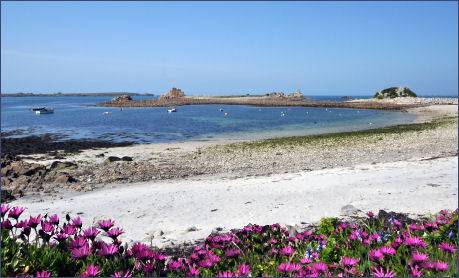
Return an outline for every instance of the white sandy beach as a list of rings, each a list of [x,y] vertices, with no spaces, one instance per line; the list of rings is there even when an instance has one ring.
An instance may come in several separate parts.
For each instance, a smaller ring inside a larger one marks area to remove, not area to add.
[[[161,246],[203,238],[219,226],[225,230],[241,227],[249,223],[265,224],[278,223],[293,225],[304,223],[313,223],[326,216],[339,216],[345,214],[343,207],[350,205],[363,212],[382,209],[413,214],[422,214],[435,213],[444,208],[455,209],[458,205],[457,197],[458,185],[458,157],[452,157],[361,165],[350,168],[338,168],[251,178],[223,179],[216,177],[188,180],[152,182],[132,184],[116,184],[91,192],[64,196],[59,199],[47,199],[39,200],[35,197],[22,198],[11,204],[25,206],[30,214],[51,213],[79,215],[85,220],[86,225],[105,218],[113,218],[126,232],[123,239],[129,241],[140,240]]]

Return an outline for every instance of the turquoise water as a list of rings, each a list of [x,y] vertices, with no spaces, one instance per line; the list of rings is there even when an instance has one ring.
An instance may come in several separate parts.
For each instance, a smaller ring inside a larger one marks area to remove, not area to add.
[[[239,105],[193,105],[177,107],[177,113],[168,113],[166,108],[116,108],[98,107],[92,106],[97,102],[110,100],[110,97],[2,97],[1,102],[1,125],[2,131],[22,130],[24,135],[50,133],[63,134],[69,139],[89,138],[117,141],[132,141],[138,143],[149,143],[194,140],[204,140],[218,138],[245,139],[274,137],[278,136],[315,134],[327,132],[357,130],[411,122],[415,119],[413,115],[401,112],[374,110],[336,109],[298,107],[259,107]],[[28,109],[38,106],[47,106],[55,109],[55,114],[37,115]]]

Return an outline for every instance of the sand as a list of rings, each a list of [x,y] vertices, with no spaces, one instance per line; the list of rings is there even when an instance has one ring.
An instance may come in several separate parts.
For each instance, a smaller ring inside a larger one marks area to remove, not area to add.
[[[250,178],[224,179],[213,177],[197,180],[188,180],[151,182],[132,184],[114,184],[92,192],[80,194],[73,193],[62,196],[58,199],[27,197],[13,202],[12,205],[28,206],[28,214],[49,213],[80,215],[87,224],[109,217],[116,220],[116,224],[126,229],[122,239],[129,242],[136,241],[151,242],[158,246],[162,246],[202,239],[218,227],[224,230],[241,227],[249,223],[265,224],[278,223],[292,225],[303,223],[316,223],[321,217],[347,215],[349,210],[364,211],[381,209],[412,214],[422,214],[435,213],[442,209],[454,209],[458,207],[457,195],[458,187],[458,158],[450,157],[375,164],[364,164],[350,168],[337,168]]]

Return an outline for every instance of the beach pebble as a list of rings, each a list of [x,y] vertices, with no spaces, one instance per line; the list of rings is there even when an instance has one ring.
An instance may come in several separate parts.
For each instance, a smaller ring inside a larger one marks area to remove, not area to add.
[[[121,158],[114,156],[110,156],[104,161],[108,162],[112,162],[119,161],[121,160]]]
[[[123,161],[133,161],[133,158],[128,156],[124,156],[120,159]]]
[[[188,227],[187,232],[193,232],[198,230],[198,228],[194,226],[193,226],[189,228]]]
[[[350,205],[343,206],[341,209],[341,214],[345,216],[351,216],[357,214],[359,210],[355,207],[353,205],[349,204]]]

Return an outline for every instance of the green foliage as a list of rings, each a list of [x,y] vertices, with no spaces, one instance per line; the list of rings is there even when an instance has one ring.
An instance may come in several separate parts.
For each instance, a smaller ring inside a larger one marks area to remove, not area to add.
[[[1,252],[2,265],[1,276],[35,275],[39,271],[47,271],[54,276],[77,276],[86,271],[89,265],[94,265],[100,268],[97,276],[110,276],[119,271],[127,271],[134,276],[189,276],[188,267],[198,268],[200,276],[211,277],[238,274],[239,268],[243,264],[249,267],[251,276],[279,276],[312,275],[316,263],[325,263],[328,268],[327,272],[316,274],[336,276],[343,274],[355,276],[371,276],[377,268],[401,276],[411,276],[411,268],[414,264],[412,257],[415,252],[428,254],[428,260],[433,263],[440,261],[448,264],[448,269],[440,270],[434,268],[422,267],[423,275],[432,276],[457,276],[457,253],[440,248],[442,243],[457,249],[458,239],[458,212],[443,212],[433,218],[420,220],[411,224],[400,222],[395,218],[371,217],[350,222],[344,222],[336,218],[322,218],[318,225],[292,236],[286,228],[276,224],[263,226],[252,225],[224,234],[210,235],[203,244],[197,246],[183,267],[173,267],[163,262],[156,263],[154,272],[145,272],[146,261],[133,254],[132,248],[130,255],[125,251],[130,248],[126,245],[120,246],[120,251],[112,256],[102,256],[94,250],[88,257],[81,259],[72,258],[70,238],[51,244],[39,238],[31,240],[27,237],[21,236],[20,229],[2,229]],[[371,250],[380,250],[384,246],[393,248],[393,254],[385,254],[381,260],[372,259],[369,254]],[[198,265],[203,255],[219,258],[206,267]],[[301,270],[284,271],[278,267],[282,265],[299,266]],[[355,259],[355,264],[352,268],[343,263],[344,258]],[[419,245],[411,245],[406,242],[410,238],[417,238]],[[234,256],[227,255],[230,250],[238,250],[238,254]],[[169,258],[173,262],[186,262],[181,258]],[[91,244],[92,248],[98,249],[95,239]]]

